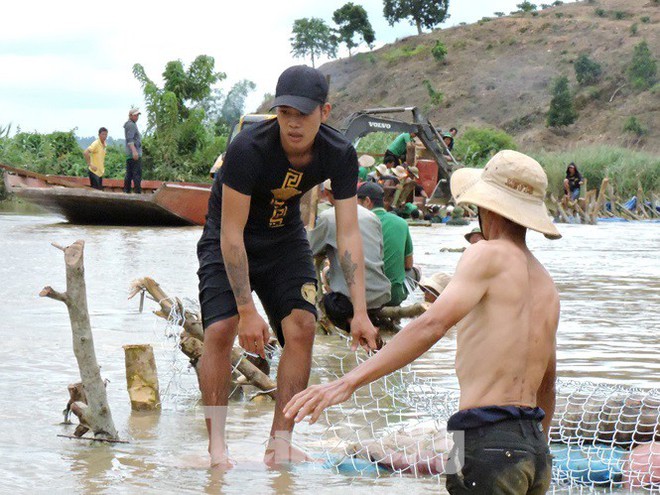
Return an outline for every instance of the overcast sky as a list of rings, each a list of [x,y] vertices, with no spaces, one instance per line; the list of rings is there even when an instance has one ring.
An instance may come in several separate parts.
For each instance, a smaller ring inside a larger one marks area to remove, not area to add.
[[[214,1],[188,0],[171,7],[161,1],[122,0],[102,2],[72,0],[66,2],[19,0],[3,3],[0,36],[0,127],[12,124],[14,130],[48,132],[75,129],[78,136],[94,136],[100,126],[106,126],[114,138],[123,138],[122,126],[132,103],[143,107],[141,88],[130,71],[133,63],[142,63],[149,77],[159,81],[166,63],[179,58],[186,65],[200,54],[214,56],[217,70],[227,73],[227,79],[222,85],[226,90],[239,79],[250,79],[258,85],[248,102],[246,110],[254,110],[266,92],[273,92],[279,74],[288,66],[310,61],[291,57],[290,39],[293,20],[304,17],[319,17],[331,25],[332,12],[348,0],[286,0]],[[450,0],[450,18],[441,28],[464,22],[473,22],[496,11],[511,12],[521,0]],[[381,46],[398,38],[416,34],[416,28],[403,21],[390,28],[382,15],[382,0],[352,0],[365,8],[376,34],[376,45]]]

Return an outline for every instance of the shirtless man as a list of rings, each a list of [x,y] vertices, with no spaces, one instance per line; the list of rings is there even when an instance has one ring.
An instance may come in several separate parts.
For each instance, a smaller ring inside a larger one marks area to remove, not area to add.
[[[485,241],[471,245],[462,256],[452,280],[428,311],[404,328],[377,354],[341,378],[328,384],[313,386],[295,396],[285,408],[285,415],[299,422],[309,414],[313,423],[325,408],[348,399],[356,389],[404,366],[423,354],[454,326],[458,324],[456,367],[460,388],[459,412],[449,419],[448,430],[464,432],[464,442],[458,442],[450,455],[454,474],[447,475],[447,488],[450,494],[545,494],[550,482],[551,460],[547,444],[547,433],[555,406],[555,339],[559,316],[559,297],[550,275],[527,248],[525,238],[527,228],[541,232],[552,240],[561,237],[549,217],[543,202],[548,179],[538,162],[518,152],[506,150],[494,156],[483,170],[466,168],[455,171],[451,179],[451,189],[457,203],[477,205]]]
[[[356,194],[358,163],[355,149],[339,132],[324,124],[332,107],[327,103],[328,85],[321,71],[305,66],[294,66],[284,71],[278,80],[273,107],[277,109],[277,118],[254,124],[237,135],[229,146],[222,166],[213,184],[204,232],[198,244],[200,301],[205,332],[204,350],[199,363],[199,378],[205,410],[212,466],[227,468],[233,465],[228,457],[224,434],[230,384],[231,352],[236,336],[244,350],[264,357],[264,347],[269,341],[269,326],[257,311],[251,290],[256,292],[283,349],[278,369],[275,412],[264,461],[269,465],[307,459],[306,454],[290,446],[294,421],[284,417],[282,409],[292,396],[306,387],[310,371],[315,327],[316,281],[311,252],[300,214],[300,199],[305,192],[330,178],[336,201],[337,243],[340,261],[355,310],[351,326],[354,349],[360,344],[369,349],[376,349],[377,331],[368,319],[365,298],[363,249],[357,218]]]

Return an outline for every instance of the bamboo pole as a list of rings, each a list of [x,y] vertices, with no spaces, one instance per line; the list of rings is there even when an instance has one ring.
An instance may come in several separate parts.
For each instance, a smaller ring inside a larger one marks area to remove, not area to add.
[[[66,272],[66,291],[62,293],[56,291],[49,286],[45,287],[40,293],[40,297],[48,297],[65,303],[68,311],[71,324],[73,340],[73,349],[78,365],[87,403],[75,402],[71,405],[71,410],[79,418],[81,425],[92,430],[95,437],[110,440],[118,440],[118,434],[113,422],[104,382],[101,377],[100,371],[95,352],[87,304],[86,287],[84,276],[84,241],[79,240],[65,248],[53,243],[52,245],[64,252]],[[82,436],[83,432],[76,436]]]
[[[603,209],[604,209],[607,195],[607,191],[609,187],[609,178],[605,177],[602,181],[596,202],[595,209],[595,213],[596,215],[600,214]]]
[[[646,217],[646,216],[644,208],[644,193],[640,183],[638,181],[637,196],[637,201],[635,211],[636,209],[636,214],[641,217]]]
[[[619,202],[616,202],[616,206],[620,210],[618,210],[621,215],[625,218],[629,220],[640,220],[640,218],[635,214],[631,211],[627,209],[624,205]]]
[[[558,199],[553,194],[550,195],[551,200],[557,207],[561,221],[564,223],[571,223],[571,222],[565,210],[562,205],[560,200],[556,200]]]

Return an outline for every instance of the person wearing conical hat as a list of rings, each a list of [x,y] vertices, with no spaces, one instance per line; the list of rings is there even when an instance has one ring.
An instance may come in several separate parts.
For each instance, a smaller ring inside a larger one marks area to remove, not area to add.
[[[560,312],[558,292],[549,274],[526,246],[526,235],[530,229],[553,239],[561,238],[544,205],[548,177],[538,162],[520,152],[505,150],[496,154],[483,169],[462,168],[452,174],[450,185],[456,204],[477,205],[484,241],[469,246],[461,257],[452,279],[429,309],[399,332],[381,351],[336,381],[312,387],[294,396],[284,409],[286,417],[300,421],[309,414],[314,422],[325,407],[345,401],[358,388],[408,364],[428,350],[456,324],[456,371],[460,388],[459,411],[448,420],[448,430],[461,433],[448,457],[446,486],[449,494],[545,494],[550,486],[552,465],[547,433],[555,408],[556,334]]]

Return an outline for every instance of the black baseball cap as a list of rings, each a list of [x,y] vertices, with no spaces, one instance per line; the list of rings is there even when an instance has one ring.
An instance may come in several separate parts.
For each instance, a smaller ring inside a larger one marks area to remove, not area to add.
[[[302,65],[287,68],[280,76],[277,83],[276,90],[275,99],[270,109],[280,106],[288,106],[294,108],[307,115],[313,112],[316,107],[325,103],[328,95],[328,84],[324,75],[317,69]]]
[[[357,190],[357,197],[362,198],[367,197],[373,200],[382,200],[384,197],[384,192],[383,188],[379,185],[375,183],[371,182],[364,182]]]

